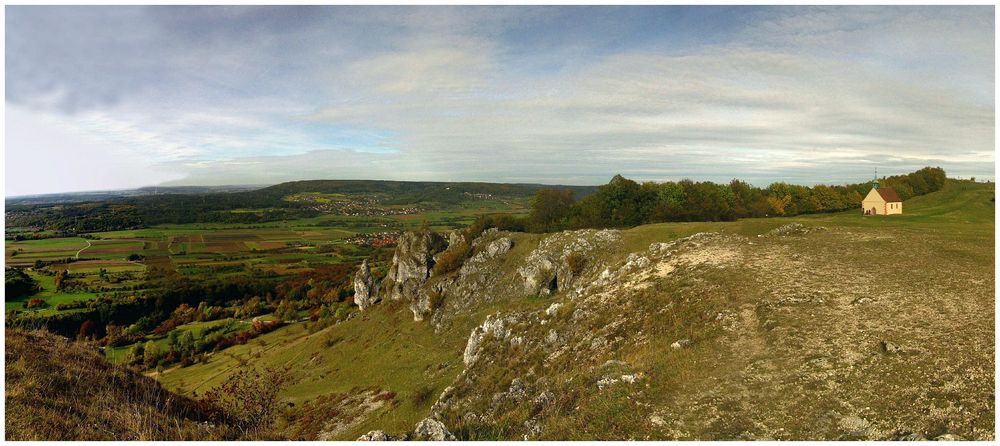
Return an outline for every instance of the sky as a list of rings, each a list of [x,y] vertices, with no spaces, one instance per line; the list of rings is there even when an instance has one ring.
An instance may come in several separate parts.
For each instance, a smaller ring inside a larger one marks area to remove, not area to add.
[[[616,173],[638,180],[702,180],[724,182],[736,177],[764,187],[775,180],[807,185],[862,182],[878,174],[906,173],[927,165],[943,167],[950,176],[993,178],[995,154],[995,27],[993,6],[957,7],[440,7],[154,7],[6,6],[5,189],[6,196],[166,185],[270,184],[297,179],[372,179],[604,184]]]

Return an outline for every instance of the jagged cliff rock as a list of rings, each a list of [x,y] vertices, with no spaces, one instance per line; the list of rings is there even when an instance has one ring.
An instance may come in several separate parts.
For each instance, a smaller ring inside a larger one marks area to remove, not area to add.
[[[434,263],[434,255],[446,249],[447,243],[443,237],[436,233],[427,231],[421,232],[406,232],[400,238],[388,274],[379,286],[379,297],[387,299],[408,301],[416,321],[421,321],[431,310],[431,298],[422,287],[430,276]]]
[[[354,301],[362,311],[376,303],[378,299],[378,286],[375,282],[370,269],[367,259],[362,262],[354,278]]]
[[[400,237],[388,274],[380,286],[380,291],[384,297],[393,300],[411,300],[430,276],[433,267],[435,254],[445,249],[446,243],[443,237],[436,233],[429,232],[407,232]]]
[[[506,254],[513,247],[514,243],[512,239],[508,237],[501,237],[490,242],[481,250],[476,254],[465,261],[459,273],[460,276],[467,276],[472,273],[477,272],[480,267],[496,257]],[[480,237],[477,241],[481,240]]]
[[[524,283],[523,292],[530,295],[540,294],[547,295],[559,289],[568,289],[575,277],[581,273],[587,259],[621,238],[619,231],[611,230],[583,230],[581,231],[568,231],[552,235],[541,241],[536,249],[528,255],[524,264],[518,271]]]

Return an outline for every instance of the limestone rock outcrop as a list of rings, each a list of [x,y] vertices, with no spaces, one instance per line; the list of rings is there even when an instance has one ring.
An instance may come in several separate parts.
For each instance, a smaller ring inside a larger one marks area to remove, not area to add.
[[[430,276],[434,263],[433,256],[446,248],[445,239],[438,234],[429,231],[425,232],[406,232],[400,238],[388,274],[381,284],[381,296],[393,300],[412,300],[417,297],[420,288]]]
[[[354,280],[354,301],[362,311],[370,307],[378,301],[378,285],[374,280],[371,273],[370,267],[366,258],[362,263],[355,275]]]
[[[524,282],[524,293],[531,295],[548,295],[559,289],[567,288],[580,273],[579,268],[587,257],[620,239],[620,232],[613,230],[582,230],[578,231],[566,231],[552,235],[541,241],[536,249],[528,255],[524,264],[518,271]]]
[[[419,441],[453,441],[457,439],[446,427],[442,422],[431,418],[427,418],[416,424],[414,431],[414,440]]]
[[[379,430],[375,430],[367,433],[359,437],[356,441],[391,441],[394,439],[388,435],[383,431]]]

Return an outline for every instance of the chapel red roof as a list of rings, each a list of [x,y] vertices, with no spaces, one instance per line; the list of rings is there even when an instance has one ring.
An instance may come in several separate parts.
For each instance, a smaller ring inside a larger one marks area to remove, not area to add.
[[[887,202],[900,202],[902,201],[894,190],[887,187],[883,187],[876,189],[880,196]]]

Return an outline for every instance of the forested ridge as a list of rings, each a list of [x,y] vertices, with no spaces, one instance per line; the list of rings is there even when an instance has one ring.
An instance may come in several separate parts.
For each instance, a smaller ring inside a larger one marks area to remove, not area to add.
[[[14,204],[7,207],[6,222],[9,227],[34,227],[57,231],[81,233],[141,228],[161,224],[206,223],[253,223],[314,217],[321,213],[306,203],[285,200],[288,196],[305,192],[331,194],[364,194],[380,197],[384,205],[406,204],[441,205],[456,204],[479,195],[525,198],[548,186],[533,184],[511,184],[460,182],[419,182],[364,180],[309,180],[289,182],[251,191],[196,194],[170,194],[129,197],[76,203]],[[565,186],[579,195],[585,195],[593,190],[593,186]]]
[[[762,189],[736,179],[727,184],[686,180],[675,182],[638,182],[616,175],[611,181],[578,201],[571,190],[555,188],[541,189],[534,197],[531,214],[525,218],[505,216],[485,216],[477,224],[483,227],[498,227],[502,229],[536,232],[548,232],[566,229],[628,227],[652,223],[690,221],[731,221],[739,218],[785,216],[842,211],[859,207],[863,197],[873,187],[870,182],[837,186],[817,185],[812,187],[776,182]],[[893,188],[903,200],[939,190],[944,186],[946,176],[944,170],[938,167],[927,167],[908,174],[878,178],[880,186]]]

